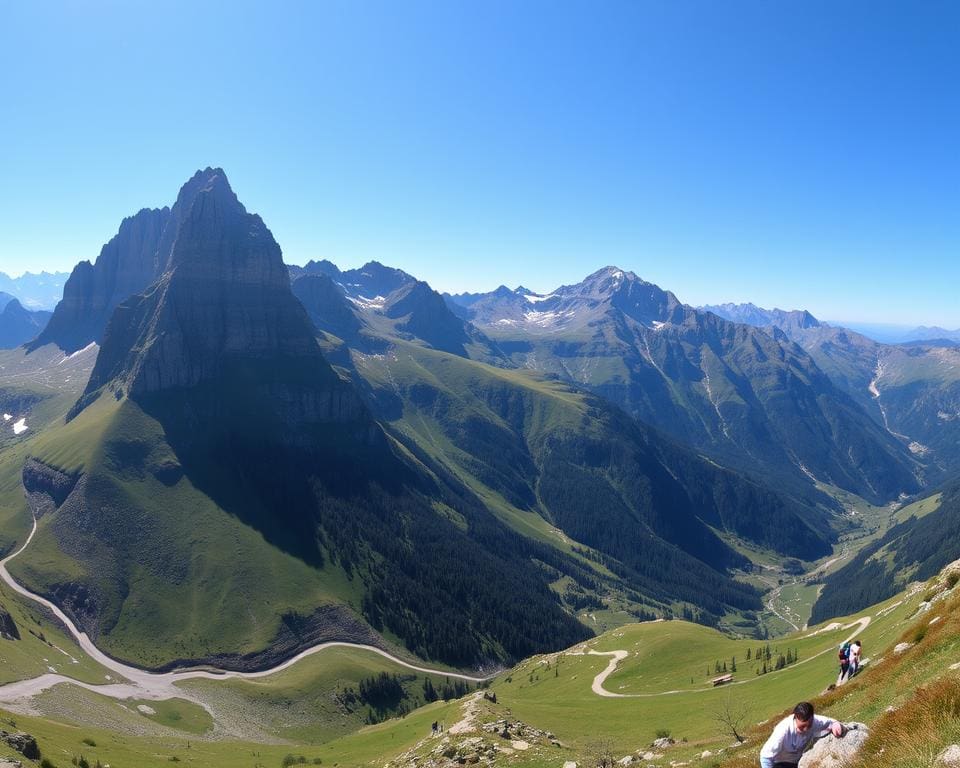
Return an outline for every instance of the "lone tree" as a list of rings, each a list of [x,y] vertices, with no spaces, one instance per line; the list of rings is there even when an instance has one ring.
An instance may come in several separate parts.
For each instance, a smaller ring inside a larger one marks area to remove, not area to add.
[[[748,709],[745,701],[734,701],[732,689],[719,705],[715,717],[716,721],[723,727],[725,733],[732,735],[738,743],[743,743],[745,738],[741,733],[744,729],[744,725],[747,719]]]
[[[590,764],[599,768],[613,768],[614,764],[613,749],[612,741],[606,739],[603,739],[592,742],[586,746],[590,756],[589,758]]]

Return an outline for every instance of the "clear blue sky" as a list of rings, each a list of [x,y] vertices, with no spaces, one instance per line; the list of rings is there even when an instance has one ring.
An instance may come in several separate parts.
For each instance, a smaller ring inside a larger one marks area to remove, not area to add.
[[[486,290],[503,283],[547,290],[612,262],[672,290],[689,303],[751,300],[765,306],[807,307],[820,317],[960,326],[960,5],[953,2],[702,2],[444,1],[258,3],[88,2],[3,2],[0,25],[0,271],[69,269],[80,259],[94,259],[126,214],[172,202],[181,183],[201,166],[222,165],[246,207],[263,215],[291,264],[322,257],[350,267],[374,258],[404,268],[443,290]]]

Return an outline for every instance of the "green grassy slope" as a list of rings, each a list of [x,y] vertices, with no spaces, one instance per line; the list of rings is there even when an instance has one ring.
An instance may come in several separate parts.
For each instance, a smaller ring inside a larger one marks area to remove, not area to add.
[[[647,750],[658,733],[669,732],[677,741],[655,765],[690,759],[709,749],[717,762],[736,768],[755,765],[758,746],[782,711],[800,699],[813,699],[821,712],[874,724],[897,716],[915,728],[922,724],[923,745],[912,735],[891,747],[894,754],[871,758],[873,766],[922,766],[959,732],[951,719],[921,715],[945,711],[953,691],[960,691],[960,678],[948,668],[960,646],[960,627],[952,578],[899,595],[854,616],[837,619],[842,625],[867,615],[872,621],[862,630],[829,624],[770,641],[772,660],[789,649],[800,659],[781,670],[758,674],[766,642],[734,639],[707,627],[678,621],[626,625],[562,652],[532,657],[496,677],[487,692],[497,700],[475,703],[476,726],[503,718],[554,734],[562,746],[536,743],[509,756],[511,766],[547,766],[570,760],[588,765],[601,748],[616,757]],[[204,714],[187,701],[156,707],[154,716],[138,712],[134,701],[118,712],[118,704],[83,694],[88,717],[108,716],[116,724],[112,732],[90,726],[77,702],[40,702],[41,707],[56,707],[59,715],[46,720],[6,714],[39,738],[42,750],[63,762],[83,751],[113,765],[159,766],[174,757],[198,766],[239,766],[255,755],[260,765],[277,767],[287,753],[342,766],[383,765],[399,754],[425,755],[440,743],[429,737],[431,721],[457,722],[467,710],[466,700],[433,704],[377,726],[362,726],[363,708],[347,711],[337,699],[360,678],[391,670],[390,663],[364,653],[338,649],[327,651],[279,675],[255,682],[191,682],[183,685],[185,695],[205,701],[217,722],[227,712],[233,725],[257,717],[255,732],[262,741],[265,732],[290,740],[285,744],[243,742],[206,730]],[[836,644],[853,633],[862,639],[869,662],[860,676],[826,697],[816,698],[834,680]],[[749,739],[742,748],[730,750],[731,737],[714,715],[728,705],[741,712]],[[595,677],[607,667],[611,656],[585,653],[627,652],[602,687],[623,698],[602,698],[590,689]],[[734,684],[714,689],[709,683],[718,662],[731,666],[736,657]],[[451,739],[453,744],[475,735],[506,747],[496,734],[476,730]],[[904,640],[918,644],[902,657],[891,653],[893,645]],[[412,701],[423,686],[420,679],[404,682]],[[147,717],[156,728],[150,732],[136,731]],[[921,601],[934,597],[932,608],[917,614]],[[84,737],[97,742],[95,749],[83,744]]]
[[[134,698],[120,701],[63,684],[34,699],[29,707],[45,716],[30,716],[0,709],[0,728],[24,730],[37,737],[43,756],[58,766],[66,766],[81,755],[116,767],[169,765],[172,760],[198,766],[279,766],[287,754],[321,759],[327,764],[358,765],[395,750],[406,748],[429,732],[432,720],[453,721],[459,704],[441,700],[425,704],[424,682],[428,677],[439,694],[449,682],[443,675],[416,674],[375,654],[357,649],[331,648],[309,657],[286,671],[253,681],[188,681],[180,684],[185,697],[161,701]],[[403,691],[396,699],[363,699],[361,692],[363,685],[383,674],[397,678]],[[367,722],[414,709],[412,713],[376,726]],[[0,756],[15,755],[0,744]]]
[[[108,653],[156,666],[174,659],[256,651],[268,645],[277,633],[285,613],[307,614],[329,601],[359,602],[357,591],[333,563],[316,569],[266,543],[261,535],[221,509],[182,477],[170,486],[155,475],[172,458],[157,424],[130,401],[116,402],[103,398],[62,429],[42,435],[29,446],[32,456],[62,470],[88,474],[88,505],[98,511],[98,525],[93,531],[61,519],[62,512],[43,518],[30,550],[11,564],[10,572],[36,591],[64,599],[79,580],[91,591],[102,630],[98,641]],[[4,456],[5,473],[18,466],[17,455]],[[115,588],[117,580],[134,586],[126,596]],[[138,452],[143,456],[136,463],[120,459]]]
[[[799,519],[801,508],[764,491],[743,478],[690,454],[650,429],[646,429],[592,395],[576,391],[567,384],[525,371],[502,369],[397,341],[387,354],[354,354],[355,368],[371,390],[375,408],[424,455],[445,467],[479,495],[508,525],[560,548],[586,545],[649,577],[633,585],[652,599],[669,602],[668,592],[696,603],[676,582],[678,571],[702,569],[702,564],[682,560],[687,554],[715,568],[746,562],[704,526],[704,522],[772,547],[798,551],[812,558],[830,551],[825,542]],[[665,557],[663,539],[682,550],[672,568],[655,564]],[[635,556],[642,549],[644,563]],[[667,589],[652,584],[658,579]]]

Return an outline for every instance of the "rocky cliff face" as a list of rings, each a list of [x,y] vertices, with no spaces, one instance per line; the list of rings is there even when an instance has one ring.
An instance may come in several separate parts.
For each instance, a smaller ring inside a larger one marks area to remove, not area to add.
[[[160,248],[168,240],[173,243],[163,275],[143,293],[119,305],[111,319],[81,406],[106,385],[137,399],[180,390],[205,388],[217,394],[210,401],[215,407],[229,408],[235,400],[230,393],[241,388],[246,403],[256,403],[293,430],[307,423],[365,420],[365,410],[351,386],[340,379],[321,356],[308,315],[291,291],[280,248],[259,216],[248,213],[237,199],[221,169],[208,169],[189,181],[181,191],[171,221],[177,227],[173,236],[165,231]]]
[[[171,215],[170,208],[145,209],[123,221],[117,235],[105,245],[95,263],[83,261],[76,266],[65,284],[63,297],[43,332],[27,346],[30,351],[53,342],[66,352],[71,353],[94,341],[99,342],[110,316],[117,305],[131,295],[141,291],[157,278],[160,267],[158,249],[162,235]]]
[[[21,637],[17,626],[9,612],[0,604],[0,638],[8,640],[19,640]]]
[[[24,464],[22,471],[22,482],[26,495],[28,503],[35,517],[39,518],[46,514],[56,511],[67,499],[76,486],[80,478],[75,475],[70,475],[33,458],[28,458]]]

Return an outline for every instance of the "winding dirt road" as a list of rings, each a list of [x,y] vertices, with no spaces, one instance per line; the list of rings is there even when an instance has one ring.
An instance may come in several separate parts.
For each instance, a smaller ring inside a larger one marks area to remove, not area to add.
[[[79,681],[68,676],[52,673],[0,686],[0,703],[10,703],[32,697],[60,683],[69,683],[115,699],[140,698],[158,700],[176,697],[189,699],[205,707],[203,703],[176,686],[178,682],[194,679],[221,680],[262,678],[287,669],[307,657],[331,647],[347,647],[370,651],[406,668],[422,673],[439,675],[475,683],[482,682],[490,678],[472,676],[414,665],[374,646],[338,641],[320,643],[271,668],[254,672],[209,669],[162,673],[154,673],[125,664],[110,657],[98,649],[86,633],[82,632],[63,611],[50,601],[31,592],[14,579],[7,569],[7,564],[25,550],[32,540],[37,530],[37,521],[34,517],[32,531],[22,546],[0,562],[0,578],[17,593],[49,609],[66,627],[86,654],[108,670],[124,680],[123,682],[99,685]]]
[[[606,680],[616,669],[619,663],[630,654],[625,650],[617,650],[604,652],[592,650],[587,651],[575,652],[571,655],[589,655],[608,656],[612,657],[606,668],[594,677],[591,687],[592,692],[599,696],[607,698],[646,698],[701,691],[713,690],[713,686],[693,689],[664,691],[652,693],[643,693],[625,694],[612,692],[605,689],[604,684]],[[838,623],[829,625],[804,637],[811,637],[826,631],[858,627],[844,642],[851,641],[861,633],[871,622],[871,617],[864,616],[847,625],[843,626]],[[832,646],[810,657],[791,665],[791,668],[810,662],[833,650]],[[753,682],[762,678],[758,676],[730,683],[730,685],[741,685]]]

